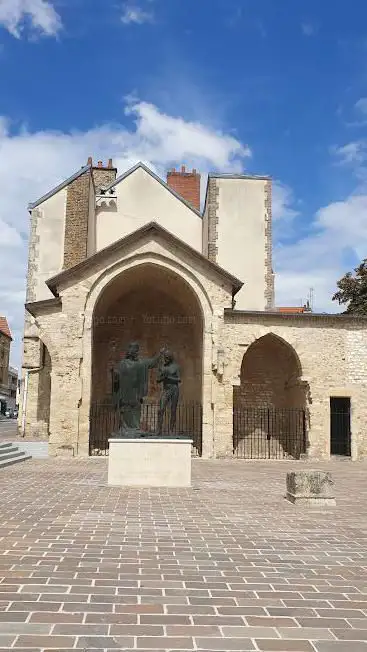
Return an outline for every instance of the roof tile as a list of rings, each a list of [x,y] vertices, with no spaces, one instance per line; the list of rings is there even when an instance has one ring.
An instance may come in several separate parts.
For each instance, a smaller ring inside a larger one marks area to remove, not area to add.
[[[0,332],[4,334],[10,338],[11,340],[12,338],[11,334],[6,317],[0,316]]]

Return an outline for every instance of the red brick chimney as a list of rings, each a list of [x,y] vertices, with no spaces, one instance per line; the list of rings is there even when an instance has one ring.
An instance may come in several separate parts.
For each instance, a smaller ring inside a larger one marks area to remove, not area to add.
[[[190,172],[186,171],[185,166],[182,166],[180,171],[176,171],[175,168],[167,172],[167,184],[184,199],[192,205],[195,209],[200,210],[200,183],[201,175],[194,169]]]

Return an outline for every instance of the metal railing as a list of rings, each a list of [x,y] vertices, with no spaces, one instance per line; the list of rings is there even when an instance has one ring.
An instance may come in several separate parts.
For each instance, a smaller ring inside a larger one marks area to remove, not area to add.
[[[290,408],[261,408],[239,407],[233,409],[233,453],[235,457],[245,459],[299,459],[301,455],[306,453],[307,445],[306,411],[302,409]]]
[[[112,434],[119,430],[120,412],[110,403],[92,403],[90,410],[90,423],[89,452],[91,456],[99,455],[108,455],[109,445],[108,441]],[[193,439],[192,456],[201,456],[202,452],[202,405],[195,403],[182,403],[177,406],[176,423],[173,432],[169,431],[170,410],[167,409],[163,423],[162,436],[167,435],[188,436]],[[143,403],[141,414],[141,430],[152,435],[158,431],[158,419],[159,403]]]

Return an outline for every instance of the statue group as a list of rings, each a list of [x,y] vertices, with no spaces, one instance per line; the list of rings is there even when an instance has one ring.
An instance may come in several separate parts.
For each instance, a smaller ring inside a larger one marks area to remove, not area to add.
[[[120,412],[119,429],[115,436],[126,437],[142,437],[147,435],[141,429],[141,416],[143,401],[148,393],[149,370],[158,368],[157,381],[162,387],[162,391],[158,413],[158,421],[157,436],[162,436],[164,419],[167,408],[170,407],[170,422],[169,427],[170,433],[174,432],[176,424],[176,415],[179,396],[180,374],[180,369],[174,358],[173,354],[166,348],[162,348],[158,354],[150,358],[139,358],[139,344],[135,342],[129,344],[125,356],[112,373],[112,389],[114,406]]]

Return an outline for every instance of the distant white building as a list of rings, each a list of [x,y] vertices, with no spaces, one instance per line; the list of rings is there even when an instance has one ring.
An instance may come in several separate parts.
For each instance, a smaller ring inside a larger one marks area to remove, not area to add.
[[[18,395],[18,370],[10,366],[8,370],[8,403],[7,407],[11,409],[15,409],[15,407],[19,404]]]

